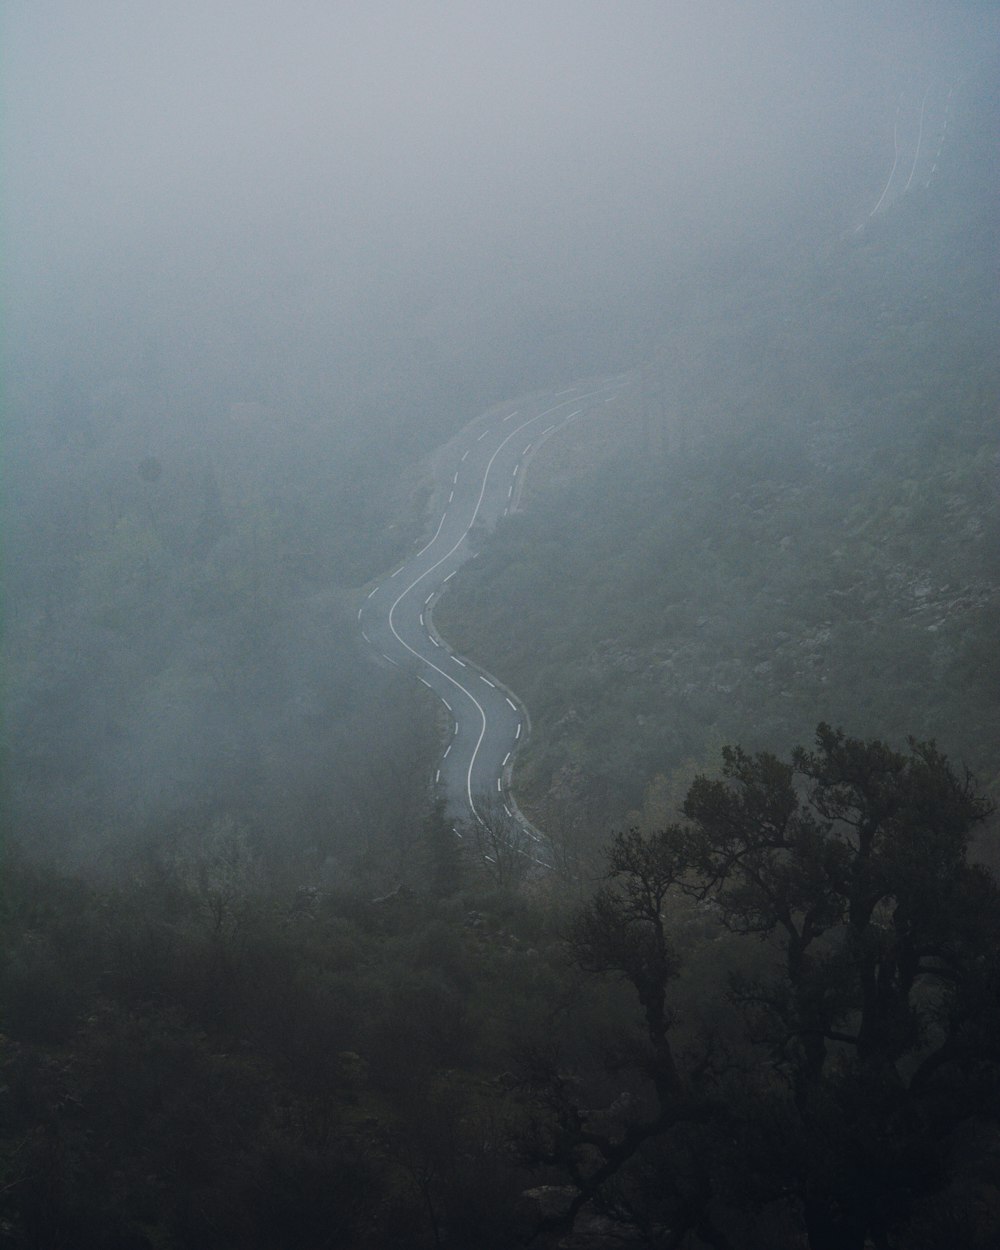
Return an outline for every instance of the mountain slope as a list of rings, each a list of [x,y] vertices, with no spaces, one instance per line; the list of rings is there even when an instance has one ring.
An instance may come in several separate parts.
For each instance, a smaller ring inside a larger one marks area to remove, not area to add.
[[[999,310],[991,269],[995,220],[986,148],[994,104],[968,92],[940,183],[916,191],[860,232],[818,248],[799,247],[741,274],[713,275],[686,292],[673,324],[626,401],[581,429],[576,443],[553,443],[532,467],[525,507],[456,582],[436,619],[453,644],[480,658],[521,693],[532,712],[535,734],[515,779],[539,820],[555,800],[591,822],[620,822],[654,776],[708,757],[720,739],[783,749],[825,718],[865,735],[933,737],[995,785],[1000,724],[995,620],[1000,596],[1000,530],[995,502],[998,456],[994,330]]]

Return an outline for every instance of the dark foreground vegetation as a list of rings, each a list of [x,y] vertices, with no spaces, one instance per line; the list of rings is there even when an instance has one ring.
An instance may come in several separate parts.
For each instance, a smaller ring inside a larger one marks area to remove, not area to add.
[[[1000,894],[970,849],[990,806],[933,745],[912,742],[903,753],[820,726],[813,750],[797,749],[788,761],[726,749],[721,775],[693,780],[678,824],[616,834],[606,852],[605,883],[581,903],[558,874],[497,890],[430,819],[413,844],[409,887],[376,900],[360,889],[296,890],[277,884],[237,828],[218,828],[191,850],[149,850],[112,883],[67,876],[8,854],[2,909],[3,1080],[0,1125],[0,1246],[45,1248],[390,1247],[638,1246],[844,1250],[996,1246],[1000,1230]]]

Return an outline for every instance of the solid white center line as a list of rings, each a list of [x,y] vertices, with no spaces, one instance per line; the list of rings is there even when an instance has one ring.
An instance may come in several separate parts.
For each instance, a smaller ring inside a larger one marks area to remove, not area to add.
[[[450,549],[406,587],[389,609],[388,622],[390,629],[402,647],[453,684],[471,699],[479,714],[482,724],[466,774],[466,797],[471,811],[480,824],[485,823],[476,808],[472,790],[472,775],[476,760],[486,734],[487,718],[485,710],[469,689],[441,669],[407,643],[395,626],[393,617],[402,600],[422,581],[436,571],[465,541],[477,517],[483,502],[492,466],[507,443],[525,428],[571,402],[566,400],[524,421],[499,443],[485,466],[479,493],[470,521],[456,543]],[[447,517],[447,511],[442,517],[433,536],[408,564],[400,567],[393,576],[405,567],[413,568],[413,562],[436,543]],[[486,428],[476,441],[481,441],[490,433],[499,433]],[[463,668],[467,665],[455,656],[450,657]],[[454,576],[457,569],[443,579],[442,585]],[[455,736],[460,732],[457,718],[454,727]],[[398,663],[386,654],[385,658],[398,667]],[[516,737],[521,736],[519,723]],[[550,431],[557,428],[557,423],[551,426]],[[424,680],[424,684],[431,688],[430,683]],[[587,399],[589,394],[578,398]]]

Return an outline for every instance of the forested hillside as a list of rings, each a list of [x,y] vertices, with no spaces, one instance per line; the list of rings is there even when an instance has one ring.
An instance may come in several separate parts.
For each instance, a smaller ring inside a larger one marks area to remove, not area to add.
[[[424,758],[406,717],[380,723],[378,708],[410,697],[377,672],[361,673],[345,588],[368,559],[389,560],[402,539],[390,522],[405,519],[407,486],[363,470],[350,448],[319,421],[288,422],[277,413],[246,404],[202,422],[167,410],[153,430],[145,406],[169,404],[165,394],[121,382],[80,400],[79,419],[70,425],[40,402],[14,411],[8,441],[6,676],[9,808],[13,831],[33,851],[93,864],[108,861],[138,840],[171,837],[214,820],[234,821],[277,846],[290,863],[301,855],[311,874],[349,847],[352,855],[401,817]],[[395,735],[398,787],[389,783],[368,743],[373,732],[382,744]]]
[[[410,888],[373,899],[356,878],[328,889],[286,886],[238,829],[199,829],[196,839],[137,852],[110,882],[66,876],[8,853],[0,909],[0,1243],[13,1248],[100,1247],[116,1250],[271,1247],[379,1250],[647,1247],[651,1250],[864,1250],[871,1232],[900,1250],[996,1246],[999,1175],[996,1160],[1000,900],[991,877],[967,861],[968,843],[990,810],[973,785],[926,743],[903,754],[820,727],[813,746],[786,760],[728,750],[723,778],[697,777],[685,797],[685,823],[613,839],[601,888],[579,903],[580,880],[554,873],[498,889],[442,828],[410,829]]]
[[[533,715],[534,733],[515,778],[540,824],[574,812],[578,826],[618,824],[647,800],[660,820],[671,774],[714,761],[719,743],[734,738],[779,750],[806,734],[817,716],[889,736],[933,736],[993,786],[998,776],[1000,548],[996,328],[999,307],[991,260],[995,226],[986,101],[968,93],[940,183],[913,192],[886,214],[817,251],[793,245],[744,272],[710,273],[675,293],[674,326],[625,398],[534,458],[523,506],[459,579],[435,613],[438,626],[459,648],[482,659],[523,696]]]
[[[2,732],[0,739],[0,1250],[995,1250],[1000,1243],[1000,442],[995,134],[997,18],[990,5],[709,6],[562,0],[539,4],[167,5],[51,1],[4,12],[5,254]]]

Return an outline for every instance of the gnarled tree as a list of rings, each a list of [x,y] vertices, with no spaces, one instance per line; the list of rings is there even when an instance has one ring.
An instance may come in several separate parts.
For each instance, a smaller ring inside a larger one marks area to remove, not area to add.
[[[970,1123],[985,1116],[1000,1124],[1000,897],[992,877],[968,860],[969,837],[992,810],[968,774],[956,772],[933,744],[911,741],[905,753],[819,725],[814,750],[796,749],[789,761],[727,747],[721,778],[696,777],[683,804],[686,821],[649,836],[634,830],[616,836],[609,851],[609,882],[576,917],[569,946],[584,970],[620,975],[633,987],[644,1015],[643,1110],[614,1134],[593,1132],[564,1079],[548,1080],[548,1132],[535,1156],[565,1168],[576,1190],[567,1216],[606,1194],[639,1159],[658,1160],[666,1221],[649,1244],[679,1245],[689,1229],[711,1244],[743,1244],[730,1216],[740,1203],[777,1201],[798,1214],[812,1250],[862,1250],[866,1243],[893,1248],[955,1216],[947,1193]],[[746,1013],[749,1041],[768,1047],[757,1063],[764,1096],[732,1097],[707,1051],[677,1059],[671,1044],[671,986],[679,964],[670,939],[671,901],[686,896],[711,904],[723,928],[762,939],[771,956],[767,973],[733,981],[734,996]]]

